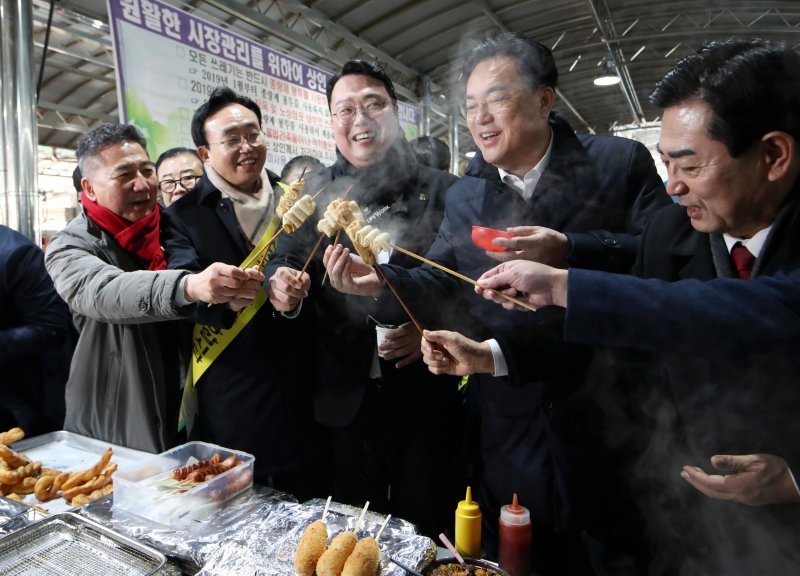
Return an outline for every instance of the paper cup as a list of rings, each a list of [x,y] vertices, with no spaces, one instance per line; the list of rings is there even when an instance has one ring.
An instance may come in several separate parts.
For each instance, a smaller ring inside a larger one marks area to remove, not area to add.
[[[384,340],[385,336],[387,332],[396,328],[396,326],[388,325],[376,325],[376,340],[378,348],[378,352],[377,350],[378,357],[383,358],[384,354],[380,347]]]

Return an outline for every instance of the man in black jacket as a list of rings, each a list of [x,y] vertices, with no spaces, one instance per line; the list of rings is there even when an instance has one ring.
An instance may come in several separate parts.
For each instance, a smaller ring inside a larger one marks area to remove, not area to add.
[[[262,305],[246,323],[246,312],[239,313],[249,302],[234,302],[230,304],[195,305],[192,318],[196,324],[211,327],[201,334],[194,331],[192,356],[203,353],[207,345],[218,339],[214,329],[231,327],[240,322],[244,327],[195,382],[198,404],[196,429],[191,436],[232,449],[242,450],[255,455],[255,481],[291,492],[301,499],[318,495],[314,485],[310,398],[300,342],[303,325],[273,315],[269,305]],[[255,102],[226,88],[217,88],[195,114],[192,121],[192,136],[207,172],[187,194],[169,207],[162,217],[162,238],[170,268],[199,270],[216,261],[240,266],[265,235],[271,236],[277,225],[274,215],[280,191],[276,175],[264,169],[266,145],[261,129],[261,112]]]
[[[297,274],[320,234],[314,226],[332,199],[345,196],[357,202],[369,224],[386,231],[405,246],[421,253],[431,246],[441,222],[445,191],[457,178],[451,174],[419,165],[399,124],[397,102],[393,84],[377,64],[351,60],[328,82],[327,93],[337,151],[337,162],[308,180],[306,190],[312,194],[325,187],[317,202],[317,215],[295,234],[283,235],[267,273],[274,269],[269,297],[278,311],[294,310],[307,290],[311,293],[300,315],[313,317],[316,367],[314,409],[317,421],[323,425],[331,462],[327,469],[333,473],[331,492],[336,500],[358,505],[369,499],[373,508],[400,516],[419,525],[426,534],[435,535],[452,525],[453,506],[460,494],[454,484],[462,478],[448,451],[443,455],[435,449],[437,439],[460,437],[460,402],[455,379],[433,381],[420,361],[419,332],[390,294],[376,302],[339,294],[332,278],[322,286],[323,271],[321,251],[309,270],[313,283]],[[376,353],[375,321],[397,327],[387,335],[379,357]],[[414,262],[396,252],[379,254],[378,259],[413,267]],[[423,322],[430,316],[430,306],[412,310]],[[339,241],[348,243],[343,232]]]
[[[524,225],[508,243],[514,255],[559,265],[625,271],[634,261],[640,233],[651,213],[670,203],[649,152],[641,144],[622,138],[576,135],[567,122],[552,110],[558,74],[552,54],[545,46],[513,33],[491,38],[477,46],[465,60],[466,98],[463,112],[479,150],[463,177],[448,192],[443,223],[426,257],[475,279],[495,260],[471,242],[471,227],[476,225],[502,229]],[[382,267],[388,279],[403,296],[445,301],[460,293],[463,309],[458,318],[441,318],[444,322],[471,335],[485,335],[498,326],[538,334],[537,346],[529,352],[536,359],[537,371],[526,374],[517,388],[507,385],[502,348],[496,346],[493,374],[470,379],[469,400],[481,417],[483,474],[478,494],[484,511],[484,545],[490,555],[495,554],[498,507],[509,502],[516,491],[531,513],[538,542],[533,570],[543,574],[591,574],[601,554],[589,552],[631,544],[624,528],[620,485],[606,475],[612,457],[597,443],[600,436],[594,429],[596,404],[586,390],[592,349],[564,344],[561,332],[564,314],[548,311],[529,316],[496,310],[475,295],[471,286],[426,265],[409,271],[392,265]],[[340,249],[327,260],[331,277],[344,291],[376,296],[384,293],[380,278]]]

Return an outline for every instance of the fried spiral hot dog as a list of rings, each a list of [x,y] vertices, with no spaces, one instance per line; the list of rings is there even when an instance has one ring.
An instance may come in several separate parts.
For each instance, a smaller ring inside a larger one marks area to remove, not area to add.
[[[320,557],[317,563],[316,570],[317,576],[340,576],[345,563],[355,547],[358,539],[353,531],[346,531],[339,534],[333,539],[329,547]]]
[[[375,539],[369,536],[359,540],[344,565],[341,576],[375,576],[380,562],[380,551]]]
[[[43,474],[37,481],[34,488],[34,493],[37,499],[41,502],[46,502],[56,497],[62,487],[64,482],[69,478],[69,473],[63,472],[56,474]]]
[[[327,528],[324,522],[317,520],[309,525],[304,532],[296,550],[294,560],[296,572],[302,576],[311,576],[315,573],[316,566],[320,558],[326,549],[327,541]]]
[[[89,494],[80,494],[74,497],[70,503],[74,506],[81,506],[88,503],[113,493],[113,484],[108,484],[102,488],[95,490]]]
[[[24,431],[20,428],[16,427],[4,432],[0,432],[0,444],[8,446],[24,438]]]
[[[21,480],[39,472],[42,466],[41,462],[35,462],[19,467],[15,470],[0,470],[0,484],[11,486],[18,484]]]
[[[62,486],[62,496],[65,500],[70,501],[76,496],[82,494],[89,494],[96,490],[104,487],[112,482],[112,475],[116,470],[117,464],[110,464],[101,474],[85,483],[65,490]]]

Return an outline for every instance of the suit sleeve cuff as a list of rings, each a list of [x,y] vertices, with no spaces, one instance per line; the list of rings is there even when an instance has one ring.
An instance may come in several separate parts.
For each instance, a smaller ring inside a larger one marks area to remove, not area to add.
[[[496,377],[504,376],[508,376],[508,367],[502,351],[496,339],[489,339],[488,342],[492,353],[495,370],[492,375]]]

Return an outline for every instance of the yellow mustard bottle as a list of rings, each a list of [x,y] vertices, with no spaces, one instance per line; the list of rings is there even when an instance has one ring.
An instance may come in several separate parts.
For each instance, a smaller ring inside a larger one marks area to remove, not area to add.
[[[467,486],[465,500],[460,501],[455,512],[455,544],[456,550],[464,557],[481,558],[481,511],[478,503],[472,500],[471,486]]]

